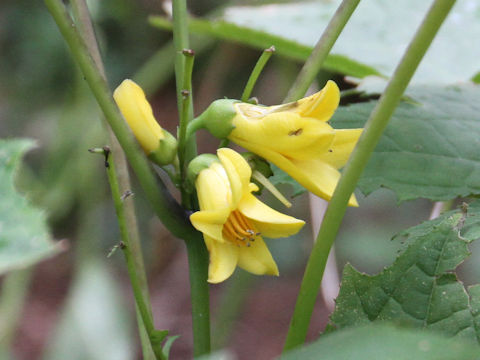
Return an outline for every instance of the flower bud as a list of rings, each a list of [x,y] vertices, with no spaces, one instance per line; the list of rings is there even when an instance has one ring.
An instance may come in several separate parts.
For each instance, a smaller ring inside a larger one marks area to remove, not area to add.
[[[226,138],[234,128],[232,122],[237,113],[233,104],[239,101],[238,100],[228,99],[220,99],[211,103],[207,109],[196,119],[201,125],[200,127],[206,128],[211,134],[218,138]]]
[[[144,151],[150,159],[159,165],[163,166],[172,163],[176,155],[177,143],[175,138],[161,127],[154,117],[152,109],[141,87],[131,80],[125,79],[117,88],[114,92],[113,97],[126,121],[134,135]]]
[[[201,171],[209,167],[212,163],[219,162],[219,160],[217,156],[213,154],[201,154],[195,158],[189,163],[187,171],[187,183],[190,189],[188,190],[193,190],[195,186],[195,182],[198,175]]]

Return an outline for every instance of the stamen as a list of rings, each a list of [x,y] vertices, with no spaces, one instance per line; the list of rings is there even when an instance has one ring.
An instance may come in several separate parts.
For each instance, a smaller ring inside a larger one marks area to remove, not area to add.
[[[223,227],[223,231],[222,232],[225,240],[227,240],[238,246],[244,246],[251,247],[251,242],[255,241],[257,236],[260,236],[260,232],[257,232],[256,230],[250,222],[249,219],[239,212],[235,210],[230,215]]]

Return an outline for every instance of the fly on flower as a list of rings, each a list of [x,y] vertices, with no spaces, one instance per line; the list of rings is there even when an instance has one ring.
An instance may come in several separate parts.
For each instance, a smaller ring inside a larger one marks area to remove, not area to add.
[[[280,213],[264,204],[251,193],[258,190],[257,186],[250,182],[251,169],[245,159],[232,149],[222,148],[217,151],[218,159],[199,172],[195,182],[200,207],[200,211],[196,212],[189,217],[195,228],[203,233],[205,243],[209,252],[210,259],[208,281],[212,283],[219,283],[230,277],[237,266],[256,275],[278,275],[278,268],[264,241],[263,236],[271,238],[286,237],[297,233],[304,224],[302,220]]]
[[[325,87],[315,94],[292,103],[267,107],[245,103],[233,100],[216,100],[199,118],[197,126],[206,128],[215,136],[226,137],[237,144],[273,163],[314,194],[328,200],[332,197],[340,176],[339,169],[345,165],[363,129],[334,129],[327,123],[338,106],[340,98],[338,86],[332,81],[328,81]],[[359,206],[353,194],[349,202],[349,206]]]

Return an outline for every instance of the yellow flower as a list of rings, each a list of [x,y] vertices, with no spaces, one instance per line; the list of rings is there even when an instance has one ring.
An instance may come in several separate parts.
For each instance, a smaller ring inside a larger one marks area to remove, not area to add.
[[[338,106],[340,97],[339,89],[333,81],[328,81],[325,87],[320,91],[313,95],[292,103],[282,105],[266,107],[237,102],[232,103],[236,113],[231,122],[234,128],[227,136],[230,140],[273,163],[288,174],[311,192],[327,200],[331,198],[340,176],[338,169],[345,165],[363,129],[334,129],[327,122],[331,117]],[[349,206],[358,206],[353,194],[349,202]]]
[[[195,182],[200,207],[200,211],[196,212],[189,217],[195,228],[203,233],[205,243],[209,252],[210,260],[208,281],[212,283],[218,283],[228,278],[238,266],[254,274],[278,275],[278,268],[261,235],[272,238],[285,237],[297,233],[305,222],[280,213],[272,209],[257,199],[251,193],[258,190],[257,186],[250,182],[251,170],[248,164],[241,155],[228,148],[222,148],[217,151],[219,161],[214,162],[207,168],[200,171]]]
[[[162,165],[171,163],[176,153],[176,140],[171,134],[161,128],[155,118],[151,107],[141,87],[131,80],[126,79],[118,86],[114,92],[113,97],[134,135],[146,154],[150,156],[152,160]]]

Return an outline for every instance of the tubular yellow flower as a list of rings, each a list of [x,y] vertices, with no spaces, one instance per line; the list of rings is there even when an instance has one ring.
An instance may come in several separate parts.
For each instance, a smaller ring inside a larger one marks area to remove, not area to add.
[[[228,136],[230,140],[273,163],[286,172],[311,192],[327,200],[331,198],[340,176],[338,169],[344,166],[350,155],[363,129],[334,129],[327,122],[331,117],[338,106],[340,97],[338,86],[332,81],[328,81],[325,87],[314,95],[302,99],[296,102],[276,106],[266,107],[237,102],[231,104],[236,110],[236,114],[230,122],[234,127]],[[349,202],[349,206],[358,206],[353,194]]]
[[[113,97],[134,135],[146,154],[154,161],[161,165],[171,163],[176,153],[176,140],[171,134],[161,128],[155,118],[151,107],[141,87],[130,79],[126,79],[118,86],[114,92]]]
[[[229,148],[222,148],[217,151],[219,161],[211,163],[209,167],[201,170],[197,177],[195,185],[197,190],[200,210],[191,215],[190,219],[194,227],[203,233],[205,243],[209,252],[210,260],[208,281],[212,283],[219,283],[228,278],[238,266],[254,274],[278,275],[278,268],[261,235],[271,238],[286,237],[297,233],[305,222],[273,210],[250,193],[259,189],[256,185],[250,182],[251,170],[245,159],[239,154]]]

